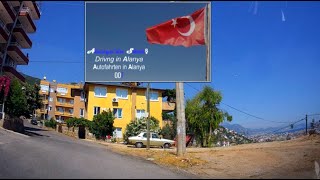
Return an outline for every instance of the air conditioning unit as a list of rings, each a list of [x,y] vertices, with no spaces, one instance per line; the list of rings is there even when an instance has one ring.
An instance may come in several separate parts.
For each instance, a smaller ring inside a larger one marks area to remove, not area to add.
[[[118,102],[118,98],[114,98],[113,97],[112,102]]]

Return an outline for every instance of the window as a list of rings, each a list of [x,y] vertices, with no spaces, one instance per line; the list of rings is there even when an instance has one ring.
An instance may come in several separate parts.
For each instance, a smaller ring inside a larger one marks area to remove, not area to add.
[[[100,114],[100,107],[96,107],[95,105],[94,110],[94,115]]]
[[[84,101],[85,97],[85,96],[84,92],[81,92],[80,101]]]
[[[158,101],[158,92],[152,91],[150,93],[150,101]],[[146,100],[147,98],[147,91],[146,93]]]
[[[120,108],[114,108],[113,111],[114,116],[117,118],[122,118],[122,109]]]
[[[70,100],[69,102],[70,104],[74,104],[74,100]]]
[[[61,112],[62,114],[64,111],[65,110],[61,107],[57,107],[57,111]]]
[[[128,90],[126,89],[117,88],[116,91],[116,96],[117,98],[128,99]]]
[[[150,92],[150,101],[158,101],[158,92]]]
[[[57,100],[59,103],[63,103],[62,104],[66,102],[66,99],[62,98],[57,98]]]
[[[145,133],[144,132],[143,137],[147,138],[147,133]]]
[[[73,114],[73,109],[69,109],[69,113],[72,114]]]
[[[67,88],[61,87],[57,87],[57,92],[61,94],[62,95],[63,95],[67,94],[68,90]]]
[[[50,88],[50,92],[53,93],[54,91],[54,89],[52,88]]]
[[[52,106],[49,106],[49,111],[52,111]]]
[[[158,135],[153,133],[152,136],[152,138],[159,138]]]
[[[49,91],[49,86],[47,85],[39,85],[41,86],[41,90],[42,92],[46,92]]]
[[[105,87],[97,87],[97,85],[94,89],[94,96],[99,97],[107,97],[107,88]]]
[[[80,111],[80,117],[84,117],[84,109],[81,108]]]
[[[49,97],[49,101],[52,102],[53,100],[53,98],[51,97]]]
[[[136,117],[137,119],[141,119],[141,118],[145,117],[145,110],[136,110]]]

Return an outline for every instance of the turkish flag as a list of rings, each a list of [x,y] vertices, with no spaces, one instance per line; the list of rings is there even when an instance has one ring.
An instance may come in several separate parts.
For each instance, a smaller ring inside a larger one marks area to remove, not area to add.
[[[205,37],[204,33],[205,29],[205,7],[199,10],[188,16],[179,17],[160,24],[146,29],[146,33],[148,42],[154,44],[159,44],[177,46],[183,45],[182,46],[188,47],[196,45],[205,45]]]

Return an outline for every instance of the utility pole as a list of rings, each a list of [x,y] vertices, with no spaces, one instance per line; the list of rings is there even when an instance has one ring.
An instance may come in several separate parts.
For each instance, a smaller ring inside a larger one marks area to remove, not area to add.
[[[20,6],[18,11],[16,13],[15,19],[12,27],[11,27],[8,39],[6,46],[4,50],[2,62],[1,64],[0,75],[3,76],[4,72],[3,74],[3,69],[5,62],[5,61],[7,57],[7,51],[9,46],[11,42],[13,31],[16,26],[16,24],[18,20],[19,14],[23,7],[23,1],[18,1],[20,2]],[[4,109],[6,98],[4,95],[3,99],[2,108],[2,120],[4,120]],[[11,6],[11,4],[7,4],[10,6]],[[10,2],[5,2],[8,3]]]
[[[147,88],[147,114],[148,112],[147,121],[147,150],[151,149],[150,148],[150,84],[148,81]]]
[[[184,90],[183,83],[181,82],[177,82],[176,85],[176,98],[177,116],[177,121],[178,119],[177,126],[177,156],[182,156],[185,154],[186,150],[186,136],[185,119],[185,115],[184,96]]]
[[[307,121],[308,115],[306,113],[306,136],[307,134]]]

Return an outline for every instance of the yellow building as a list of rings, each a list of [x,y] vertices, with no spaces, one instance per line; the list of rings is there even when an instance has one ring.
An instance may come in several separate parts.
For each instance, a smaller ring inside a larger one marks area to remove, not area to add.
[[[142,117],[147,116],[147,103],[146,88],[142,87],[130,86],[118,84],[102,83],[85,83],[84,89],[86,96],[86,118],[89,120],[93,120],[94,115],[98,114],[103,111],[111,110],[116,118],[114,121],[114,127],[116,128],[116,132],[117,138],[122,138],[126,128],[127,124],[136,119]],[[154,89],[150,88],[150,116],[152,116],[159,120],[160,127],[162,127],[162,113],[163,109],[162,94],[163,90],[159,89]]]
[[[69,118],[74,117],[80,118],[81,117],[85,117],[85,106],[84,97],[82,92],[83,86],[82,84],[67,84],[57,83],[54,79],[52,82],[48,81],[45,78],[39,82],[41,87],[39,93],[42,99],[43,105],[44,106],[36,111],[38,115],[43,119],[48,119],[53,118],[58,121],[64,121]]]

